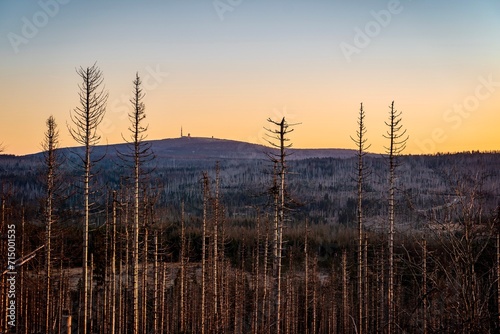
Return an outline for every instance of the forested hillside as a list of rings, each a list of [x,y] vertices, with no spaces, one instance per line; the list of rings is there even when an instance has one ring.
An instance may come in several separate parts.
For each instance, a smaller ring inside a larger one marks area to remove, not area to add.
[[[282,247],[277,248],[274,239],[277,194],[276,167],[265,152],[277,152],[262,146],[216,139],[181,138],[164,142],[153,142],[151,148],[156,157],[144,164],[145,173],[140,185],[139,222],[138,320],[143,332],[197,333],[202,331],[216,333],[274,333],[276,324],[276,252],[280,251],[279,322],[286,333],[382,332],[387,324],[386,291],[388,287],[386,255],[388,195],[388,157],[374,154],[365,156],[366,177],[363,201],[364,231],[360,277],[357,243],[357,158],[353,150],[296,150],[287,164],[286,223],[282,236]],[[427,332],[492,332],[498,328],[498,310],[500,306],[498,274],[500,267],[498,220],[500,154],[495,153],[462,153],[428,156],[400,156],[396,181],[395,206],[395,318],[402,332]],[[82,247],[82,187],[77,154],[79,149],[59,149],[58,170],[55,180],[51,245],[51,279],[47,289],[46,224],[46,166],[43,154],[19,157],[6,155],[0,156],[2,247],[7,255],[9,230],[15,229],[16,240],[17,300],[19,327],[31,332],[42,329],[48,316],[54,332],[62,331],[69,316],[73,318],[73,329],[80,322]],[[99,157],[90,195],[89,255],[91,332],[100,333],[126,333],[132,317],[132,242],[133,192],[130,169],[117,152],[123,151],[125,144],[94,149],[93,155]],[[47,316],[44,303],[48,290],[53,298]],[[2,257],[2,267],[8,269],[8,258]],[[2,276],[4,287],[7,282],[6,270]],[[4,288],[1,298],[8,298]]]

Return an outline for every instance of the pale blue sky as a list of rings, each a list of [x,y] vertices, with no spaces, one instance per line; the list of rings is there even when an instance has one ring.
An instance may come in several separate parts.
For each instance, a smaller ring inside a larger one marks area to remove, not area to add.
[[[475,149],[500,149],[500,137],[495,125],[499,120],[500,90],[497,86],[467,114],[446,113],[457,104],[463,104],[482,84],[480,78],[491,76],[493,82],[500,82],[500,2],[495,0],[473,1],[319,1],[315,0],[125,1],[40,0],[36,1],[0,1],[0,141],[6,145],[7,153],[21,154],[39,151],[46,118],[53,113],[60,125],[62,146],[75,145],[65,129],[70,110],[76,107],[78,78],[75,67],[92,65],[96,61],[104,73],[106,87],[109,91],[108,111],[103,132],[103,143],[121,142],[121,135],[127,128],[125,114],[132,81],[136,70],[148,83],[146,105],[152,139],[177,136],[181,125],[194,135],[226,138],[262,143],[262,129],[268,117],[279,117],[284,114],[293,122],[303,122],[293,135],[295,147],[350,147],[349,137],[355,130],[356,114],[361,101],[365,105],[370,139],[374,151],[382,151],[384,123],[391,100],[404,113],[406,126],[411,136],[408,152],[421,153]],[[355,40],[359,30],[364,31],[371,25],[378,29],[358,51],[348,57],[342,52],[342,43],[356,47]],[[386,13],[391,5],[398,9],[385,24],[378,23],[373,13]],[[32,36],[26,36],[26,20],[38,30]],[[215,7],[218,2],[230,9],[221,14]],[[12,42],[14,34],[25,40],[19,44]],[[441,129],[444,135],[433,138],[434,129]]]

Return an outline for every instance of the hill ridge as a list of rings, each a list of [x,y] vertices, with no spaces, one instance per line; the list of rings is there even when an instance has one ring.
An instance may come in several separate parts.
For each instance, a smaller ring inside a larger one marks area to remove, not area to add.
[[[144,141],[150,143],[153,152],[158,158],[193,159],[266,159],[266,152],[276,152],[276,149],[265,145],[235,140],[210,137],[198,137],[184,136],[180,137],[148,140]],[[299,160],[311,158],[350,158],[356,155],[356,151],[352,149],[332,148],[289,148],[289,160]],[[96,145],[93,150],[96,155],[106,154],[112,157],[115,156],[117,151],[123,151],[128,143],[117,143],[105,145]],[[77,153],[83,150],[83,147],[74,146],[61,148],[59,150],[70,153]],[[36,156],[42,154],[43,152],[28,154],[15,157],[27,157]]]

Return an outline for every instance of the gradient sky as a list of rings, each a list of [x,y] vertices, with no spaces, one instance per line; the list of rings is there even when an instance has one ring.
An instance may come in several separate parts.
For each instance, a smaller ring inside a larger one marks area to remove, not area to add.
[[[61,147],[77,145],[67,132],[70,111],[78,105],[78,85],[81,81],[74,69],[91,66],[95,61],[102,71],[109,96],[105,121],[101,126],[102,144],[122,142],[122,134],[127,135],[129,102],[134,77],[137,70],[144,82],[149,139],[178,137],[182,125],[186,134],[262,143],[267,118],[280,119],[284,114],[291,123],[299,123],[291,137],[295,148],[354,148],[349,136],[355,133],[359,104],[363,101],[371,151],[383,153],[385,125],[391,101],[403,112],[403,123],[410,136],[406,152],[412,154],[470,150],[500,150],[500,1],[449,1],[427,0],[420,1],[216,0],[116,1],[51,0],[27,1],[1,0],[0,5],[0,141],[5,145],[5,153],[24,154],[40,151],[47,117],[52,114],[59,124]]]

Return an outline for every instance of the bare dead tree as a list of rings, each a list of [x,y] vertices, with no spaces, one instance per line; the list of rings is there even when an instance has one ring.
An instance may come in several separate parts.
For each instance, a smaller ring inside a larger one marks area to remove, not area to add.
[[[427,240],[423,237],[422,244],[422,289],[423,311],[423,334],[427,334],[428,332],[428,321],[427,310],[428,306],[427,287]]]
[[[46,227],[45,244],[45,266],[46,274],[45,283],[46,295],[45,304],[45,333],[51,333],[50,325],[51,319],[51,312],[50,312],[52,304],[51,297],[51,277],[52,273],[51,252],[52,249],[51,240],[52,225],[54,221],[53,205],[55,188],[56,188],[55,181],[57,169],[59,165],[56,148],[57,150],[59,143],[59,132],[54,117],[51,116],[47,119],[46,124],[47,128],[42,146],[44,153],[46,172],[45,185],[46,189],[45,208],[45,223]]]
[[[496,211],[497,211],[496,217],[494,222],[496,229],[496,265],[497,295],[497,314],[498,312],[497,319],[498,325],[496,326],[500,327],[500,203],[497,207]]]
[[[117,241],[116,239],[117,233],[116,229],[117,223],[117,208],[118,204],[116,191],[113,191],[112,196],[112,221],[111,244],[111,274],[110,309],[110,317],[111,315],[110,324],[110,334],[115,334],[116,330],[116,288],[117,284],[116,279],[116,245]]]
[[[213,283],[213,296],[214,328],[218,333],[220,324],[219,325],[218,298],[219,298],[218,291],[218,286],[219,278],[218,280],[219,252],[218,248],[219,240],[219,216],[220,204],[219,200],[220,192],[220,172],[219,161],[216,164],[216,182],[215,189],[214,210],[213,233]]]
[[[385,149],[388,156],[389,172],[389,210],[388,215],[389,220],[388,243],[389,269],[387,294],[388,304],[388,333],[391,334],[395,332],[395,314],[394,291],[394,240],[395,228],[394,224],[395,214],[395,200],[396,178],[396,169],[399,165],[396,158],[404,151],[408,137],[401,123],[402,119],[402,112],[398,112],[394,107],[394,101],[391,102],[389,114],[389,121],[385,123],[389,128],[384,138],[388,139],[390,143]]]
[[[365,115],[363,108],[363,104],[361,102],[358,118],[358,127],[355,138],[351,137],[351,140],[356,144],[357,154],[357,218],[358,240],[358,283],[358,322],[359,326],[358,333],[363,334],[363,320],[364,316],[363,311],[366,297],[363,293],[363,250],[364,234],[362,202],[363,200],[363,184],[368,174],[364,163],[364,159],[370,146],[371,145],[367,145],[366,133],[367,131],[364,123]]]
[[[350,322],[349,315],[349,309],[348,298],[349,290],[348,292],[349,287],[348,286],[349,276],[347,268],[347,253],[346,249],[343,249],[342,254],[342,266],[341,264],[342,270],[342,315],[343,313],[342,322],[343,333],[349,333],[350,331],[349,320]]]
[[[201,333],[204,334],[206,329],[206,294],[207,296],[206,287],[206,249],[207,227],[207,208],[209,196],[209,182],[208,175],[205,171],[203,174],[203,215],[202,238],[202,286],[201,317]]]
[[[305,334],[309,334],[309,278],[309,228],[308,221],[306,218],[305,223],[305,238],[304,243],[305,273],[305,307],[304,322],[305,326],[304,330]]]
[[[88,299],[89,288],[88,275],[89,232],[90,210],[90,180],[92,176],[91,168],[96,161],[91,159],[92,148],[100,141],[100,136],[97,132],[97,128],[102,121],[105,114],[108,95],[102,87],[103,81],[103,75],[99,68],[95,64],[86,68],[80,67],[77,72],[83,82],[79,85],[79,97],[80,105],[74,109],[70,115],[71,117],[72,126],[67,126],[71,135],[76,142],[84,147],[85,151],[83,156],[79,156],[82,167],[84,171],[83,184],[84,206],[83,253],[83,271],[82,275],[83,289],[83,304],[81,308],[82,334],[86,334],[89,320],[88,314],[89,310]]]
[[[181,331],[183,334],[186,330],[186,269],[186,239],[185,222],[184,201],[181,204],[181,242],[180,263],[181,267],[180,302],[180,325]]]
[[[484,184],[486,176],[479,171],[473,173],[455,175],[454,199],[448,207],[449,215],[440,219],[434,218],[434,226],[439,226],[439,230],[431,229],[441,250],[439,254],[429,252],[429,257],[443,276],[444,280],[441,294],[447,297],[441,301],[446,306],[439,316],[439,320],[444,322],[448,321],[468,333],[480,333],[490,331],[490,323],[484,320],[489,317],[488,310],[491,300],[488,296],[494,285],[484,279],[484,264],[481,259],[488,252],[488,248],[494,245],[495,235],[495,223],[496,217],[487,217],[484,211]],[[487,273],[491,276],[495,275],[494,269],[495,267],[493,259]]]
[[[148,125],[144,125],[146,116],[145,111],[145,104],[143,103],[144,93],[141,86],[142,82],[137,72],[133,84],[133,97],[129,100],[132,105],[132,110],[129,114],[130,125],[128,129],[130,134],[130,139],[124,138],[128,144],[128,152],[119,152],[121,159],[128,163],[131,163],[133,170],[134,198],[133,211],[132,246],[132,283],[133,297],[132,306],[133,310],[132,317],[132,333],[135,334],[139,333],[139,259],[140,203],[140,187],[143,177],[147,174],[144,165],[155,157],[151,149],[151,143],[146,141]]]
[[[285,220],[285,213],[287,210],[287,203],[286,198],[287,194],[285,177],[287,173],[287,156],[289,155],[287,151],[292,145],[288,136],[294,129],[291,127],[297,124],[288,124],[284,116],[280,122],[274,121],[270,118],[267,121],[276,128],[273,129],[265,128],[267,137],[266,141],[273,147],[278,149],[279,153],[269,153],[268,156],[275,165],[274,172],[274,184],[271,192],[274,196],[275,204],[275,225],[273,255],[273,274],[275,280],[276,326],[276,333],[280,334],[281,330],[281,285],[282,257],[283,231]]]

